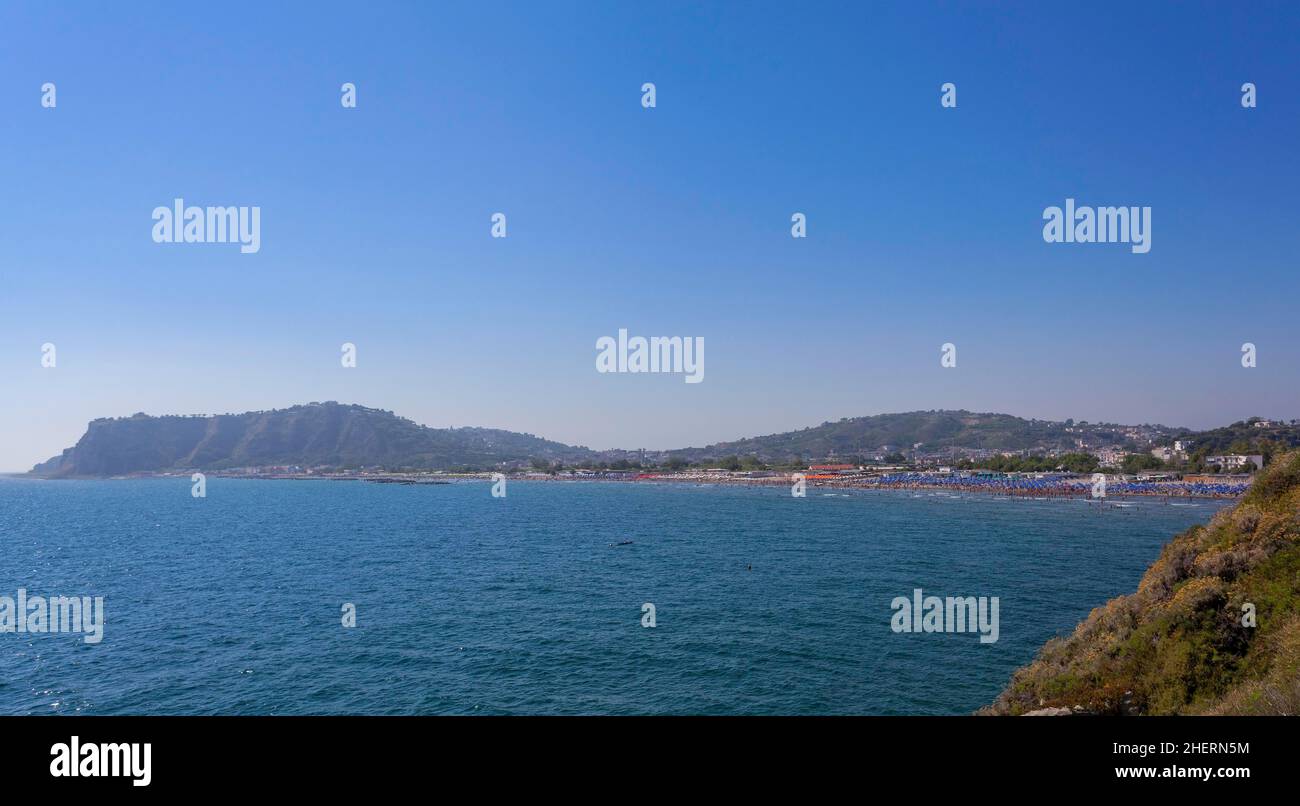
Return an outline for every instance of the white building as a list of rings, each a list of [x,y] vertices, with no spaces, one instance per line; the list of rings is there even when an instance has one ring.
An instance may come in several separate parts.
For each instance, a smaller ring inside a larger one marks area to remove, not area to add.
[[[1168,447],[1157,447],[1150,450],[1151,454],[1156,458],[1164,462],[1172,462],[1176,457],[1175,449]]]
[[[1219,465],[1225,470],[1232,471],[1245,469],[1247,464],[1253,464],[1256,469],[1262,469],[1264,463],[1262,455],[1220,455],[1206,457],[1206,464],[1211,465]]]
[[[1097,456],[1101,465],[1109,467],[1117,467],[1122,465],[1126,453],[1122,448],[1110,447],[1100,449],[1097,453]]]

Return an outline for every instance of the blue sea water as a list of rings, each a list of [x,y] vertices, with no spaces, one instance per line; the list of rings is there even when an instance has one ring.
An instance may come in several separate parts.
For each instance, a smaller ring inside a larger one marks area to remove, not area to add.
[[[357,482],[210,479],[205,499],[192,498],[188,478],[96,481],[0,480],[0,595],[104,596],[104,640],[92,646],[74,634],[0,633],[0,714],[962,714],[989,702],[1041,645],[1114,595],[1130,592],[1164,541],[1213,515],[1218,502],[1171,505],[1142,499],[1125,508],[1103,508],[1083,502],[877,491],[845,492],[811,488],[802,500],[785,489],[603,482],[510,482],[506,499],[492,499],[487,482],[415,487]],[[999,596],[999,641],[982,645],[975,634],[893,633],[891,601],[918,588],[938,596]],[[657,626],[642,627],[642,604],[655,604]],[[357,625],[341,625],[342,604],[355,603]]]

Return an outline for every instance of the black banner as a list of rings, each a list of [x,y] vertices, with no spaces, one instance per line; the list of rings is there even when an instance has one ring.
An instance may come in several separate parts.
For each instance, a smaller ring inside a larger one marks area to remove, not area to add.
[[[859,788],[906,782],[946,782],[1002,790],[1047,786],[1052,790],[1209,787],[1218,792],[1285,782],[1292,753],[1291,721],[1274,718],[1180,718],[1107,719],[1083,717],[1005,718],[949,717],[806,718],[262,717],[13,717],[0,719],[0,756],[6,780],[53,792],[255,792],[265,787],[334,793],[400,785],[445,787],[475,781],[490,788],[536,785],[582,789],[598,778],[627,775],[632,791],[651,790],[690,780],[748,792],[776,784],[845,782]]]

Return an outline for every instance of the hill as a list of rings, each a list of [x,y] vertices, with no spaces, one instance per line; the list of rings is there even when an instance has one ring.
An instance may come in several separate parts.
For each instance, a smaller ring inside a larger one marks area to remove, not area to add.
[[[1144,575],[1135,593],[1118,597],[1093,611],[1070,636],[1049,641],[1030,665],[1016,672],[1006,690],[982,714],[1020,714],[1049,707],[1101,714],[1300,714],[1300,451],[1280,455],[1256,480],[1239,505],[1219,512],[1208,525],[1195,527],[1174,538]],[[1253,609],[1254,627],[1247,615]]]
[[[1300,447],[1300,421],[1293,420],[1289,422],[1253,417],[1229,425],[1198,432],[1186,431],[1173,434],[1172,437],[1191,443],[1189,458],[1192,462],[1202,462],[1207,455],[1235,454],[1262,454],[1268,463],[1275,455]],[[1160,442],[1166,445],[1171,445],[1174,439],[1166,438]]]
[[[1175,431],[1161,426],[1130,426],[1037,420],[996,413],[977,413],[961,410],[934,410],[847,418],[795,431],[672,451],[673,455],[689,461],[700,461],[728,455],[754,455],[765,461],[784,460],[793,457],[815,458],[840,457],[847,459],[900,450],[909,450],[919,442],[928,453],[953,448],[992,451],[1073,450],[1082,439],[1091,446],[1124,445],[1131,439],[1129,432],[1138,429],[1154,438]]]
[[[93,420],[76,445],[33,469],[33,474],[53,477],[122,475],[127,473],[193,469],[221,470],[238,467],[294,465],[303,467],[326,466],[344,468],[379,466],[389,469],[445,469],[463,467],[485,468],[507,463],[522,463],[534,458],[565,462],[588,461],[592,451],[514,432],[482,428],[432,429],[379,409],[329,402],[295,406],[287,409],[211,416],[149,416],[141,413],[130,417]]]
[[[327,402],[269,411],[211,416],[136,416],[93,420],[77,445],[31,471],[44,476],[99,476],[184,469],[225,469],[237,467],[286,465],[350,468],[365,466],[389,469],[488,469],[533,463],[638,466],[647,459],[653,464],[689,463],[710,464],[731,457],[752,457],[772,463],[826,459],[859,462],[901,454],[910,459],[981,460],[1001,451],[1057,455],[1122,445],[1143,452],[1150,443],[1189,432],[1156,425],[1128,426],[1113,424],[1027,419],[1005,414],[936,410],[848,418],[794,431],[671,451],[595,451],[505,430],[479,428],[431,429],[384,410]]]

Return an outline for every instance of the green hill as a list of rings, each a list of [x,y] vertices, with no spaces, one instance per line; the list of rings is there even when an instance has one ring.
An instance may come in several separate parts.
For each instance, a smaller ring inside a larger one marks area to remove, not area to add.
[[[1005,414],[942,410],[886,414],[843,419],[800,430],[673,451],[674,455],[690,461],[698,461],[729,455],[754,455],[764,460],[783,460],[793,457],[818,458],[836,456],[847,458],[866,456],[885,448],[910,448],[917,443],[923,443],[926,449],[960,448],[1009,451],[1058,448],[1064,450],[1074,449],[1078,438],[1085,435],[1098,444],[1125,444],[1124,426],[1027,419]],[[1153,425],[1161,433],[1173,430]]]
[[[93,420],[75,447],[33,469],[34,474],[54,477],[119,475],[135,472],[290,465],[353,468],[376,465],[388,469],[490,468],[505,463],[523,463],[533,458],[567,462],[588,461],[592,451],[509,431],[481,428],[432,429],[384,410],[329,402],[295,406],[287,409],[211,416],[150,416],[143,414],[122,418]]]
[[[1300,447],[1300,421],[1270,421],[1256,416],[1229,425],[1198,432],[1189,431],[1177,433],[1162,442],[1171,445],[1174,438],[1191,442],[1190,458],[1193,463],[1202,463],[1205,456],[1220,454],[1262,454],[1267,462],[1275,455]]]
[[[566,465],[640,461],[638,451],[612,450],[598,452],[509,431],[480,428],[431,429],[387,411],[328,402],[269,411],[211,416],[137,416],[93,420],[76,446],[32,469],[35,474],[49,476],[98,476],[183,469],[224,469],[236,467],[282,465],[343,467],[376,466],[391,470],[468,468],[479,469],[534,462]],[[923,445],[918,454],[945,456],[948,449],[972,450],[977,457],[1000,451],[1072,453],[1107,446],[1127,446],[1142,452],[1150,441],[1188,431],[1155,425],[1129,426],[1112,424],[1028,419],[1005,414],[936,410],[848,418],[794,431],[657,453],[660,461],[672,460],[708,464],[730,457],[754,457],[764,462],[833,459],[861,462]]]
[[[1118,597],[1093,611],[1071,636],[1049,641],[1030,665],[1016,672],[1006,690],[983,713],[1020,714],[1049,707],[1104,714],[1300,714],[1300,451],[1278,456],[1258,477],[1239,505],[1219,512],[1208,525],[1195,527],[1174,538],[1144,575],[1135,594]],[[1253,606],[1256,626],[1246,626],[1247,605]]]

